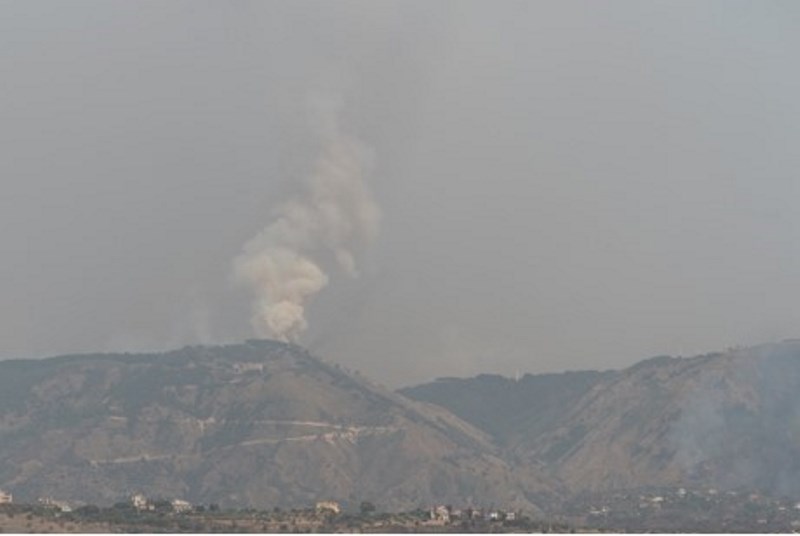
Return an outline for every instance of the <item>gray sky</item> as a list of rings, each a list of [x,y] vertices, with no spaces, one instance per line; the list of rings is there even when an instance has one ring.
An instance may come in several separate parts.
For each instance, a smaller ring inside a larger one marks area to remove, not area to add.
[[[82,351],[161,349],[190,343],[234,341],[251,336],[249,292],[231,282],[231,264],[247,241],[270,223],[270,209],[295,194],[316,156],[306,109],[309,93],[334,90],[344,100],[339,127],[370,146],[375,156],[369,182],[383,213],[381,236],[360,258],[361,276],[353,280],[332,268],[330,283],[307,308],[311,326],[302,339],[315,352],[394,386],[437,376],[619,367],[658,353],[687,355],[800,334],[800,177],[800,69],[800,5],[796,2],[143,2],[0,2],[0,297],[0,357],[16,359]]]

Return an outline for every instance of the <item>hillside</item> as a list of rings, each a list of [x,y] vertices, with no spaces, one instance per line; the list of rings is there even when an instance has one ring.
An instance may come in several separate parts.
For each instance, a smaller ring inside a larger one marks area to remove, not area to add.
[[[613,376],[614,372],[581,371],[558,374],[525,375],[517,381],[497,375],[482,374],[474,378],[461,379],[455,378],[443,378],[427,384],[401,389],[400,393],[410,398],[439,405],[448,409],[456,415],[488,433],[499,445],[511,445],[534,438],[558,425],[559,421],[568,413],[574,403],[598,383]]]
[[[84,355],[0,362],[0,489],[10,490],[18,501],[32,501],[41,496],[109,505],[134,493],[237,508],[305,507],[321,499],[335,499],[352,508],[367,499],[385,510],[411,509],[436,503],[518,508],[535,513],[578,493],[653,487],[760,490],[770,495],[800,495],[800,340],[689,358],[657,357],[620,371],[527,375],[517,381],[488,374],[469,379],[444,379],[394,393],[313,356],[300,347],[272,341],[254,340],[231,346],[191,347],[160,354]]]
[[[181,497],[197,503],[216,503],[238,507],[306,506],[319,499],[335,499],[351,505],[367,499],[386,509],[412,508],[434,502],[474,503],[494,502],[535,511],[535,503],[554,495],[555,485],[530,470],[516,472],[503,460],[487,435],[440,408],[407,399],[309,355],[303,348],[272,341],[249,341],[245,344],[217,347],[191,347],[163,354],[66,356],[48,359],[0,362],[0,489],[11,490],[20,501],[43,496],[108,504],[139,491],[153,497]]]
[[[504,457],[513,465],[542,467],[574,492],[640,488],[650,486],[704,486],[725,489],[758,489],[771,494],[800,494],[800,340],[689,358],[657,357],[620,371],[527,376],[518,382],[497,377],[484,376],[465,380],[448,379],[402,390],[406,396],[437,403],[492,435],[497,443],[504,446]]]

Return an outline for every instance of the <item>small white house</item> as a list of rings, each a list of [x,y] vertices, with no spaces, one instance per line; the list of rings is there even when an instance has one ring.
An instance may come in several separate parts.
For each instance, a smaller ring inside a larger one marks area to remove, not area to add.
[[[0,490],[0,504],[11,504],[13,501],[13,497],[11,493]]]
[[[316,503],[316,511],[321,513],[324,512],[329,512],[338,515],[341,511],[340,505],[335,501],[321,501]]]
[[[450,522],[450,511],[447,506],[439,505],[431,508],[430,515],[431,520],[438,523],[447,524]]]
[[[48,497],[38,499],[39,504],[46,507],[58,510],[63,513],[68,513],[73,511],[72,506],[65,501],[61,501]]]
[[[130,499],[132,506],[136,509],[140,511],[145,510],[154,510],[154,505],[142,494],[135,494]]]
[[[187,513],[192,512],[193,508],[192,504],[184,500],[176,499],[171,501],[172,510],[176,513]]]

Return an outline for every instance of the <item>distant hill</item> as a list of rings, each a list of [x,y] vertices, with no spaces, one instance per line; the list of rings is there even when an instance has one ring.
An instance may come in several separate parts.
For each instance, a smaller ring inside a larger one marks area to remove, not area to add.
[[[533,439],[557,426],[582,396],[600,382],[614,376],[615,372],[582,371],[559,374],[525,375],[517,381],[497,375],[483,374],[469,379],[443,378],[427,384],[401,389],[400,393],[410,398],[439,405],[451,411],[456,415],[488,433],[500,445],[507,446]]]
[[[691,358],[657,357],[620,371],[567,373],[523,377],[519,382],[491,375],[462,380],[448,379],[401,390],[404,396],[439,404],[491,435],[504,450],[504,458],[513,466],[538,466],[573,492],[639,488],[649,486],[699,486],[758,489],[774,495],[791,494],[800,495],[800,341],[795,340]]]
[[[0,362],[0,489],[11,491],[17,500],[35,500],[40,495],[109,505],[139,491],[154,498],[183,498],[198,503],[261,508],[306,506],[330,498],[355,508],[365,499],[385,510],[411,509],[436,503],[519,508],[534,513],[578,493],[651,487],[739,488],[800,497],[800,340],[689,358],[657,357],[620,371],[527,375],[517,381],[489,374],[467,379],[443,379],[394,393],[311,355],[302,348],[273,341],[254,340],[231,346],[193,347],[161,354],[82,355]]]
[[[244,344],[218,347],[190,347],[164,354],[82,355],[0,362],[0,489],[11,490],[20,501],[42,496],[109,504],[138,491],[152,497],[179,497],[198,503],[215,503],[237,507],[307,506],[323,498],[356,505],[367,499],[385,509],[413,508],[434,502],[479,503],[497,502],[535,511],[537,501],[556,494],[554,485],[533,470],[513,471],[486,434],[438,407],[415,402],[315,358],[299,347],[273,341],[253,341]]]

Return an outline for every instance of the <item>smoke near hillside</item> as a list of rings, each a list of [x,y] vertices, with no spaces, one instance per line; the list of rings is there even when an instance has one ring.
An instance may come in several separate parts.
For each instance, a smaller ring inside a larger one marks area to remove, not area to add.
[[[796,337],[800,319],[800,219],[796,148],[800,143],[798,2],[704,2],[696,9],[679,2],[502,2],[346,1],[338,2],[124,2],[0,2],[0,66],[4,75],[0,130],[4,151],[0,205],[0,296],[0,358],[31,358],[91,351],[140,351],[236,341],[255,336],[296,338],[335,361],[397,387],[441,376],[620,368],[647,354],[693,355],[708,350]],[[371,191],[381,206],[380,242],[374,242],[378,217]]]
[[[335,264],[350,277],[358,276],[356,253],[376,238],[379,230],[380,212],[366,182],[370,160],[370,151],[361,141],[344,133],[339,124],[341,99],[317,96],[310,103],[313,126],[321,144],[321,151],[311,173],[303,182],[301,190],[296,196],[276,208],[272,214],[271,223],[244,245],[243,252],[234,260],[234,278],[253,290],[253,311],[251,321],[257,335],[271,337],[284,341],[295,341],[308,326],[305,309],[310,300],[329,283],[328,264]]]

